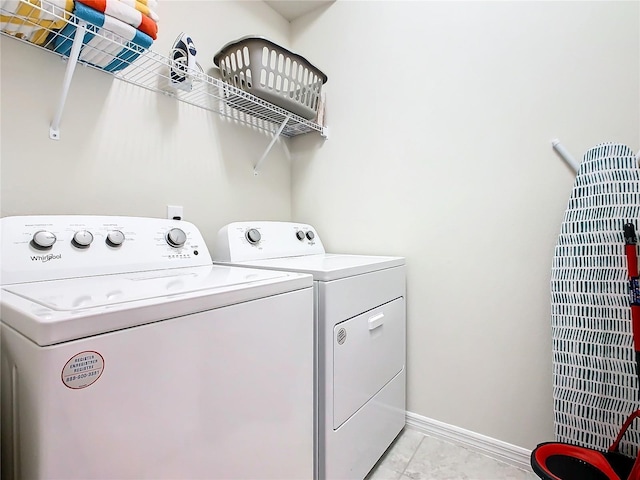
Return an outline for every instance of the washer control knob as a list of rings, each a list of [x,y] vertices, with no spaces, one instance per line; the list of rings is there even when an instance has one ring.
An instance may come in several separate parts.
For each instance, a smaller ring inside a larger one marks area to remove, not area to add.
[[[305,233],[302,231],[300,230],[296,232],[296,238],[301,241],[303,241],[305,238]]]
[[[75,232],[73,236],[72,243],[75,247],[80,248],[88,248],[93,240],[93,235],[87,230],[82,230]]]
[[[125,235],[119,230],[112,230],[107,233],[106,242],[109,246],[116,247],[121,246],[125,240]]]
[[[185,243],[187,238],[185,233],[182,229],[178,228],[172,228],[167,232],[166,236],[166,240],[168,244],[172,247],[177,248],[182,247]]]
[[[45,230],[40,230],[34,233],[31,243],[36,249],[43,250],[51,248],[57,240],[56,236],[52,232]]]
[[[259,231],[253,228],[248,230],[245,234],[246,239],[249,243],[254,245],[261,241],[261,235]]]
[[[307,239],[309,240],[313,240],[315,237],[315,235],[313,231],[307,231],[306,234]]]

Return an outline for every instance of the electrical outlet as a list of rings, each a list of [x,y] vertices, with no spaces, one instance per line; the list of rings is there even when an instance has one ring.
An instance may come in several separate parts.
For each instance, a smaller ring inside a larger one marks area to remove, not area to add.
[[[183,206],[167,205],[167,217],[168,219],[179,220],[183,220]]]

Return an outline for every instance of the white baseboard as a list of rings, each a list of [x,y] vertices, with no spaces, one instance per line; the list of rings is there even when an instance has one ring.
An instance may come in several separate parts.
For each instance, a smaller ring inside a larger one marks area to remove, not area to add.
[[[406,426],[426,435],[441,439],[481,453],[489,457],[531,472],[530,459],[531,451],[484,435],[422,416],[411,412],[406,412]]]

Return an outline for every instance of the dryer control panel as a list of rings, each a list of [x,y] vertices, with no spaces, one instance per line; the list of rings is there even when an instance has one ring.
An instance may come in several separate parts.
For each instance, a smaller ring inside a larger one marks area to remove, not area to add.
[[[0,282],[4,285],[27,282],[165,269],[169,268],[211,265],[212,261],[203,237],[195,225],[184,221],[139,217],[75,215],[47,215],[43,216],[13,216],[0,219],[0,236],[2,262]]]
[[[307,255],[324,254],[325,250],[321,241],[314,228],[307,224],[288,222],[262,221],[247,221],[245,222],[234,222],[223,227],[218,233],[216,244],[213,253],[214,260],[220,262],[240,262]]]

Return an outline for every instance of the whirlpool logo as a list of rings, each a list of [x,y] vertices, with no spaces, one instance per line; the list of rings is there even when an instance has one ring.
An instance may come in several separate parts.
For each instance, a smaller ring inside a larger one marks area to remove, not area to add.
[[[40,262],[44,263],[52,260],[56,260],[61,259],[61,254],[56,255],[52,254],[48,254],[50,255],[39,255],[31,256],[31,260],[35,262]]]

